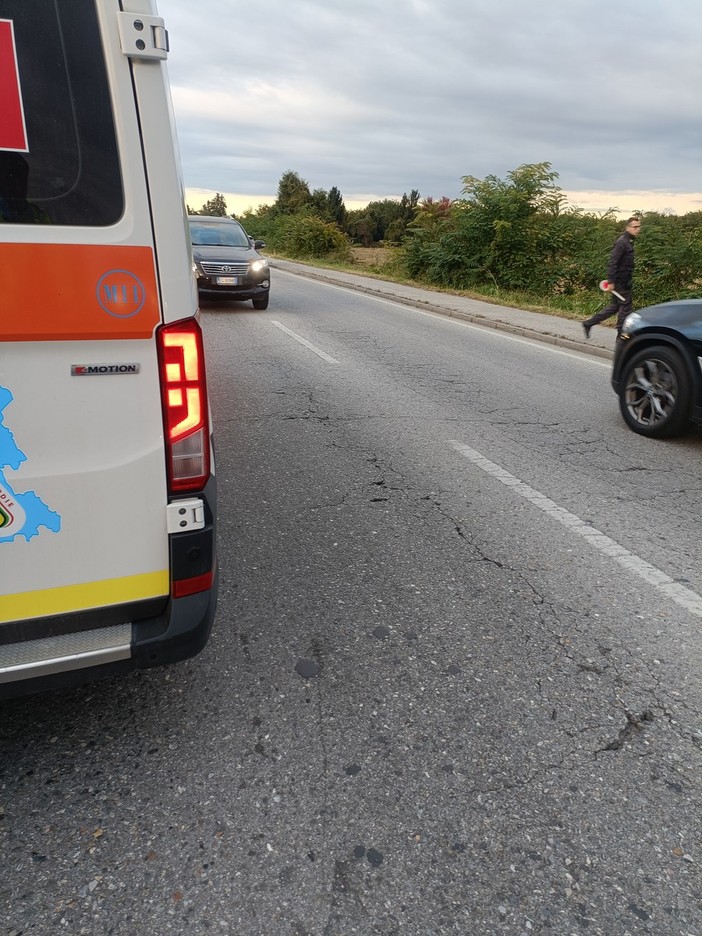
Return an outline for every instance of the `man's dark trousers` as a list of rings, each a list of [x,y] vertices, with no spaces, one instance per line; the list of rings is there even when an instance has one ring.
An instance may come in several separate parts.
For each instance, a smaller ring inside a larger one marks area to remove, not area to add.
[[[611,295],[611,303],[604,309],[594,315],[589,319],[582,323],[587,328],[600,323],[613,315],[617,315],[616,331],[620,332],[625,318],[632,310],[632,294],[631,290],[619,289],[618,291],[624,298],[623,302],[613,295]]]

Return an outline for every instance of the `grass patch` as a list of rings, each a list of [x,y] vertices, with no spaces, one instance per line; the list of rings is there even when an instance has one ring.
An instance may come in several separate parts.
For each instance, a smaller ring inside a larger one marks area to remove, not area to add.
[[[391,247],[361,247],[351,247],[352,261],[331,258],[322,260],[318,258],[286,257],[268,252],[271,256],[305,264],[321,270],[327,269],[379,279],[438,293],[460,296],[498,305],[502,305],[578,321],[590,316],[603,307],[605,300],[604,296],[586,292],[578,296],[569,295],[541,296],[489,286],[468,290],[450,289],[409,278],[405,272],[399,258],[399,249]],[[604,326],[613,325],[613,320],[602,322]]]

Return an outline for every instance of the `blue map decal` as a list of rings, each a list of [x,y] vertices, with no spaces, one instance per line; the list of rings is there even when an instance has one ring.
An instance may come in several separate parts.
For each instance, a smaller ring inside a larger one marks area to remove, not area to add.
[[[5,478],[5,470],[17,471],[28,458],[16,445],[13,433],[4,424],[3,411],[15,398],[7,388],[0,386],[0,543],[11,542],[16,538],[22,536],[27,541],[38,534],[41,526],[57,534],[61,528],[61,517],[44,503],[34,491],[16,493]]]

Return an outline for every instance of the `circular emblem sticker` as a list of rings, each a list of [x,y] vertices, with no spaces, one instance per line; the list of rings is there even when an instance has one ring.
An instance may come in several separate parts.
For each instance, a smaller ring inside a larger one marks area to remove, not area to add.
[[[104,311],[112,316],[120,318],[130,318],[137,314],[143,307],[146,297],[145,289],[140,279],[131,272],[123,270],[111,270],[103,275],[98,282],[96,293],[98,302]]]

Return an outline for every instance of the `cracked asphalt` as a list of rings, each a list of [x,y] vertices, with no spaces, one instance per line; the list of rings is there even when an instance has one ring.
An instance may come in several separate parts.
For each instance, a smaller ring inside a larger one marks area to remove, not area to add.
[[[578,354],[577,334],[548,344],[528,341],[524,331],[475,328],[476,321],[417,313],[407,303],[293,276],[290,265],[275,272],[271,305],[264,314],[241,304],[203,309],[217,445],[221,592],[215,630],[203,655],[185,665],[0,705],[0,936],[185,933],[242,936],[434,936],[487,933],[508,936],[702,936],[702,621],[632,569],[624,568],[451,446],[455,439],[690,590],[702,595],[699,544],[701,435],[666,444],[637,438],[621,423],[605,357]],[[310,344],[304,347],[272,324],[276,320]]]

